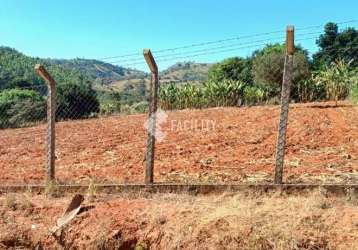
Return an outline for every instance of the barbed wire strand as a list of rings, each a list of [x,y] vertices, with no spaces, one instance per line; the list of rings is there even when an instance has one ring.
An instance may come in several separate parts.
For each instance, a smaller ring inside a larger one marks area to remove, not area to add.
[[[155,58],[157,59],[175,56],[178,55],[183,55],[201,52],[211,51],[213,50],[226,48],[235,47],[241,45],[258,43],[267,42],[267,44],[269,44],[277,41],[272,41],[272,39],[284,39],[283,35],[275,37],[273,37],[268,39],[264,39],[240,43],[236,43],[214,47],[210,47],[210,48],[196,50],[183,52],[179,52],[170,54],[166,54],[157,56],[155,54]],[[139,62],[143,61],[143,60],[142,56],[135,59],[128,59],[115,61],[107,62],[112,64],[125,63],[130,63]],[[308,33],[298,34],[296,36],[302,37],[304,36],[318,34],[322,34],[319,32],[312,32]]]
[[[159,60],[156,60],[156,62],[163,62],[181,59],[184,59],[196,57],[206,55],[210,55],[228,52],[241,50],[242,49],[252,48],[259,47],[267,45],[267,43],[261,43],[261,44],[245,46],[243,46],[235,48],[220,50],[215,51],[211,52],[205,52],[191,55],[187,56],[183,56],[177,57],[167,58]],[[123,65],[124,67],[129,66],[135,65],[139,65],[144,63],[144,61],[142,62],[131,63],[129,64]],[[286,42],[283,40],[278,40],[280,41],[276,41],[276,43],[279,42]],[[313,38],[308,38],[311,39]]]
[[[246,35],[229,38],[206,42],[196,43],[191,44],[187,45],[170,48],[158,50],[153,50],[152,52],[157,54],[165,52],[178,50],[180,49],[184,49],[203,46],[231,41],[244,39],[261,36],[265,36],[275,34],[282,33],[282,30],[275,30],[277,31],[266,32],[249,35]],[[136,53],[132,53],[114,56],[99,58],[96,60],[101,60],[103,61],[116,58],[120,58],[136,56],[141,55],[141,52],[134,52]],[[296,31],[304,30],[315,29],[321,28],[325,26],[325,24],[319,24],[321,25],[309,26],[300,28],[296,28]],[[356,20],[351,20],[335,23],[338,25],[352,23],[357,23],[358,19],[354,19]]]

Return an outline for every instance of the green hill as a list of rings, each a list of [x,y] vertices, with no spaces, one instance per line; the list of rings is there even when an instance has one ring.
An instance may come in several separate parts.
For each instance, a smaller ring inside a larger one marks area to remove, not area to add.
[[[98,84],[109,84],[115,81],[121,80],[145,78],[147,74],[141,71],[129,69],[96,60],[86,59],[73,59],[69,60],[61,59],[44,59],[27,56],[11,48],[5,47],[0,47],[0,88],[15,86],[23,86],[40,84],[40,80],[35,73],[34,66],[36,63],[40,63],[46,66],[46,67],[58,82],[71,81],[77,81],[75,82],[86,80]]]
[[[208,71],[212,64],[204,63],[184,62],[180,62],[175,64],[167,69],[161,72],[160,77],[161,81],[163,82],[176,81],[203,81],[207,80],[207,77]]]
[[[82,73],[85,74],[98,82],[110,84],[114,81],[129,79],[138,78],[144,78],[147,74],[141,71],[122,67],[107,63],[98,60],[88,59],[82,59],[78,58],[76,59],[67,60],[61,59],[54,59],[50,60],[52,63],[60,65],[67,69],[76,69]]]
[[[67,82],[74,82],[78,83],[85,82],[90,82],[91,78],[85,74],[82,74],[79,70],[62,67],[51,60],[45,59],[36,58],[27,56],[13,49],[6,47],[0,47],[0,89],[10,88],[17,87],[30,87],[30,86],[43,84],[41,79],[36,75],[34,68],[35,64],[39,63],[43,64],[55,79],[58,83]]]
[[[130,69],[96,60],[90,59],[79,59],[81,58],[67,60],[65,59],[45,59],[27,56],[14,49],[7,47],[0,47],[0,89],[18,86],[22,87],[41,84],[41,80],[36,74],[34,70],[34,64],[39,63],[45,65],[48,70],[54,77],[58,83],[65,82],[81,82],[85,81],[93,83],[93,86],[98,89],[114,89],[119,91],[136,88],[143,85],[148,85],[149,81],[149,75],[141,70]],[[171,82],[203,81],[207,79],[207,74],[210,64],[202,64],[190,62],[185,62],[181,63],[177,63],[160,73],[160,79],[162,83]]]

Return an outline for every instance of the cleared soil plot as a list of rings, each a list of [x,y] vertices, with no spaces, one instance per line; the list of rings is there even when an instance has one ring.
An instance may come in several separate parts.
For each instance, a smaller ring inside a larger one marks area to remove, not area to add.
[[[279,110],[279,106],[262,106],[264,107],[218,108],[166,112],[168,117],[160,126],[166,137],[156,144],[155,181],[160,182],[201,183],[219,183],[272,182]],[[144,124],[147,114],[123,116],[63,122],[56,123],[57,148],[56,153],[56,176],[60,183],[87,183],[91,181],[105,183],[143,182],[143,176],[146,135]],[[332,103],[295,104],[291,106],[289,116],[287,150],[285,165],[285,182],[295,183],[300,182],[333,182],[358,183],[358,108],[345,101],[337,107]],[[0,184],[18,184],[43,183],[45,175],[46,151],[46,125],[20,129],[0,130]]]
[[[120,196],[108,196],[86,197],[81,211],[69,224],[57,232],[55,237],[49,234],[49,229],[53,227],[72,197],[48,198],[30,193],[18,194],[0,194],[0,249],[328,249],[358,249],[358,222],[358,197],[329,197],[318,191],[310,191],[297,194],[267,193],[263,195],[255,193],[237,194],[228,193],[220,195],[196,196],[169,194],[158,194],[152,195],[143,193],[138,196],[134,194],[124,194]]]

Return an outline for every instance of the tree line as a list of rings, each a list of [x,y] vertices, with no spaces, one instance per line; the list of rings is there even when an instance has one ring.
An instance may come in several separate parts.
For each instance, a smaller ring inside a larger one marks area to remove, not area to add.
[[[196,108],[218,106],[232,106],[266,104],[275,104],[279,103],[285,56],[285,44],[270,44],[261,49],[256,51],[250,56],[245,58],[239,57],[228,58],[210,68],[207,81],[200,84],[185,84],[180,86],[173,84],[161,86],[160,93],[160,102],[162,107],[166,109]],[[316,42],[320,50],[310,58],[306,49],[296,45],[294,60],[293,82],[291,97],[294,102],[306,102],[328,100],[337,101],[351,96],[358,101],[358,31],[353,28],[349,28],[339,32],[337,24],[329,23],[325,25],[324,32]]]

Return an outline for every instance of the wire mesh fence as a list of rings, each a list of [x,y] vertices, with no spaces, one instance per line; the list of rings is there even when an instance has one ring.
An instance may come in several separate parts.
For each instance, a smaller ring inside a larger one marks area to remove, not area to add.
[[[131,138],[130,133],[135,134],[138,130],[145,134],[144,121],[136,122],[131,126],[127,122],[126,118],[118,114],[122,112],[129,113],[136,113],[135,108],[129,110],[127,104],[121,106],[118,102],[118,107],[111,107],[111,111],[101,112],[99,97],[94,90],[86,91],[75,85],[56,86],[57,93],[56,97],[55,128],[55,158],[56,180],[60,183],[66,184],[95,182],[100,183],[112,183],[139,182],[143,174],[138,172],[137,165],[135,171],[125,169],[128,159],[135,158],[132,154],[143,155],[144,145],[142,149],[134,150],[123,144],[139,143],[139,139],[135,137]],[[1,90],[1,96],[5,98],[1,103],[0,122],[1,126],[0,133],[1,144],[0,149],[0,164],[2,184],[43,184],[46,178],[48,146],[49,142],[47,122],[47,107],[48,89],[46,85],[36,86]],[[139,161],[135,160],[133,164],[142,164],[143,156]],[[140,141],[145,141],[142,135]],[[145,110],[147,104],[143,103]]]
[[[235,76],[246,67],[256,70],[255,84],[242,80],[230,80],[219,78],[194,81],[159,77],[158,106],[155,137],[154,182],[205,183],[272,183],[274,179],[275,156],[280,113],[278,107],[270,104],[280,104],[281,84],[284,78],[285,48],[282,44],[284,40],[281,31],[247,37],[254,40],[236,42],[243,37],[184,46],[171,49],[154,51],[159,63],[219,53],[231,53],[238,50],[265,48],[279,52],[267,58],[262,51],[252,51],[254,60],[249,63],[243,59],[230,61],[236,66],[231,73]],[[140,82],[135,93],[130,87],[124,96],[122,90],[99,85],[70,83],[56,83],[56,110],[54,119],[56,123],[55,176],[57,182],[69,184],[108,183],[143,183],[146,166],[148,119],[147,111],[151,100],[150,81],[146,75]],[[344,129],[333,119],[324,118],[338,112],[347,120],[354,107],[344,102],[340,108],[330,104],[314,104],[306,106],[292,103],[322,100],[315,92],[319,86],[307,81],[300,81],[300,77],[307,78],[309,74],[305,51],[298,49],[292,63],[292,85],[290,101],[286,98],[283,104],[292,106],[292,115],[283,117],[288,124],[288,140],[285,146],[282,142],[286,138],[281,136],[281,150],[286,149],[283,177],[283,182],[322,182],[326,181],[357,182],[355,151],[356,144],[348,138],[326,137],[331,134],[351,132],[354,125]],[[4,184],[42,184],[46,178],[48,141],[47,112],[48,86],[44,84],[4,89],[0,90],[0,159],[1,179]],[[143,64],[135,53],[119,57],[103,58],[109,62],[130,65]],[[316,40],[318,32],[308,32],[299,28],[295,41]],[[358,46],[352,45],[341,52],[356,53]],[[265,78],[265,84],[260,83]]]

